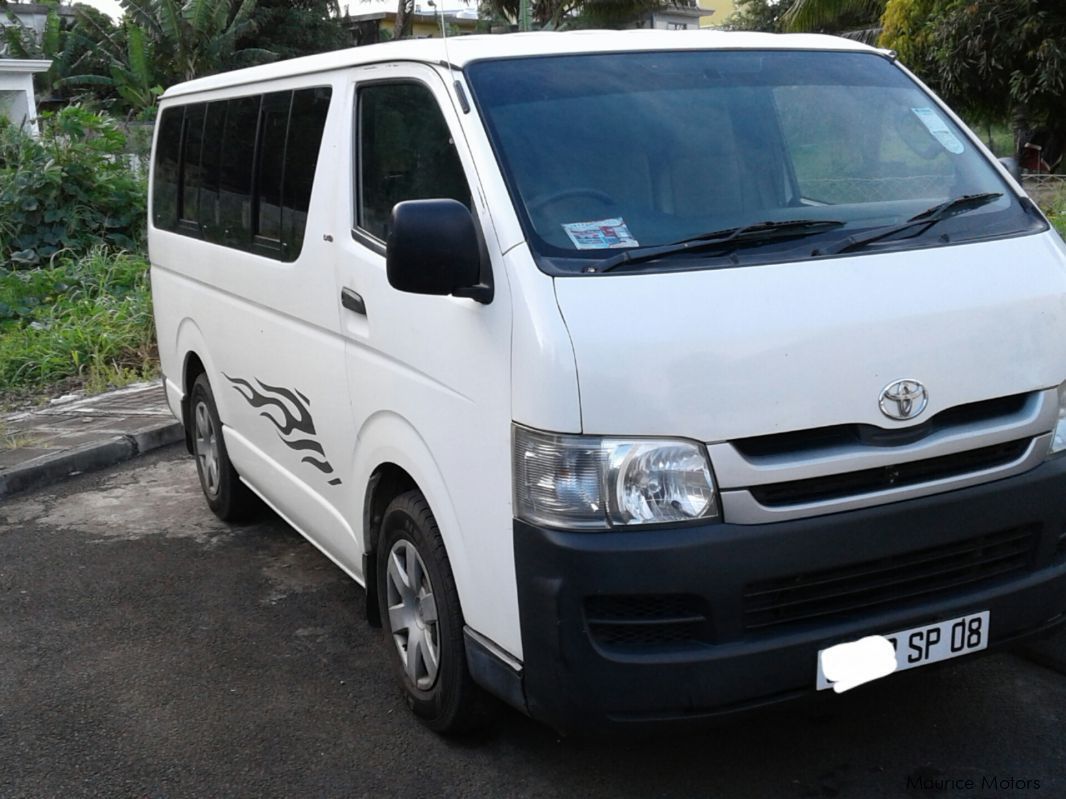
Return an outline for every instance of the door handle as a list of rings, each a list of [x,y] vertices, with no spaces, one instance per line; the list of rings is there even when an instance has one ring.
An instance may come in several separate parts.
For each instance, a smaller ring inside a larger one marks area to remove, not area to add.
[[[366,315],[366,308],[365,303],[361,295],[347,288],[342,288],[341,295],[341,301],[343,307],[361,315]]]

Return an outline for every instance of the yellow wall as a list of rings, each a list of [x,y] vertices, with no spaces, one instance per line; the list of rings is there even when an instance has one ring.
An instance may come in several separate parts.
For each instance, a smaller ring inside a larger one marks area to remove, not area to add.
[[[441,32],[439,20],[429,15],[417,15],[412,25],[412,37],[417,38],[440,38]],[[476,25],[476,20],[460,20],[447,23],[459,28],[461,34],[473,33]],[[393,29],[395,25],[395,14],[388,16],[382,22],[382,28]],[[450,28],[449,36],[453,35]]]
[[[700,27],[713,27],[722,25],[735,10],[735,5],[734,0],[697,0],[699,8],[706,10],[714,10],[714,15],[700,17]]]

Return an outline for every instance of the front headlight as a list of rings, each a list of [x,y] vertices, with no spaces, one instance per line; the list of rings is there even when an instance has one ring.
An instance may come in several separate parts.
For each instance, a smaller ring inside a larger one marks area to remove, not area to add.
[[[664,439],[635,439],[551,434],[517,426],[513,427],[513,471],[515,516],[526,521],[547,526],[589,529],[714,519],[718,516],[716,490],[704,446],[692,441]]]
[[[1066,381],[1059,386],[1058,390],[1059,410],[1058,421],[1054,430],[1052,441],[1049,452],[1049,456],[1058,454],[1066,450]]]

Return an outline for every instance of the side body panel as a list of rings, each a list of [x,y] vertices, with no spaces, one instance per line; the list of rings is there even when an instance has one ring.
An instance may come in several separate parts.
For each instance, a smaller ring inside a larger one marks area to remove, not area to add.
[[[358,87],[382,81],[413,81],[428,87],[442,110],[470,186],[474,208],[486,240],[494,273],[495,297],[489,305],[462,298],[406,294],[393,289],[387,281],[383,248],[347,233],[354,222],[355,147],[349,136],[336,163],[336,279],[339,288],[359,293],[365,304],[365,314],[343,309],[340,328],[347,347],[346,362],[352,417],[358,435],[342,456],[353,485],[363,487],[380,464],[395,463],[411,475],[428,499],[444,538],[467,624],[511,653],[520,653],[511,528],[509,442],[511,410],[510,383],[511,295],[491,216],[447,85],[437,70],[420,64],[379,64],[354,70],[344,92],[346,118],[355,119]],[[362,520],[364,496],[360,491],[348,493],[345,517]]]
[[[343,140],[347,122],[340,112],[340,90],[335,86],[318,163],[303,247],[296,261],[288,263],[150,227],[149,234],[153,290],[162,368],[170,385],[180,388],[186,354],[193,352],[204,362],[223,424],[229,454],[244,479],[350,572],[358,561],[351,525],[342,512],[344,494],[351,489],[339,467],[354,437],[344,376],[344,342],[339,329],[338,296],[324,224],[329,218],[338,140]],[[337,75],[320,74],[208,93],[181,100],[199,102],[302,87],[334,85]]]

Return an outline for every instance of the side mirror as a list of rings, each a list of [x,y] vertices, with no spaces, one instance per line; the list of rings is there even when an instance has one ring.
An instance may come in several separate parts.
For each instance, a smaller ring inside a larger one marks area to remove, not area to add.
[[[1021,184],[1022,178],[1022,171],[1019,163],[1017,159],[1013,157],[1003,157],[998,159],[1000,163],[1004,166],[1012,177]]]
[[[483,302],[491,302],[492,288],[482,281],[482,253],[479,238],[473,217],[464,205],[452,199],[407,200],[397,204],[392,211],[386,245],[386,270],[389,283],[395,289],[410,293],[467,297]]]

